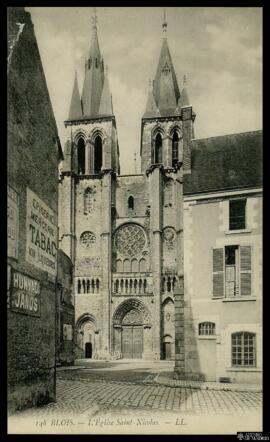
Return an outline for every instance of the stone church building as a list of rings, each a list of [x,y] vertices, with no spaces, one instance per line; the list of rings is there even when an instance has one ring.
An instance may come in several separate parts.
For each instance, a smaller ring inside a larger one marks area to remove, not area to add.
[[[108,77],[99,47],[96,22],[94,17],[90,49],[86,59],[83,88],[81,94],[75,77],[68,118],[65,122],[66,131],[65,156],[61,169],[59,211],[59,245],[74,263],[75,318],[76,354],[78,358],[178,359],[175,350],[185,354],[187,370],[200,373],[199,329],[206,337],[210,334],[210,345],[204,351],[207,360],[218,356],[212,351],[213,335],[218,346],[221,334],[212,324],[222,315],[222,308],[227,308],[226,317],[230,321],[229,305],[218,303],[225,294],[226,279],[218,279],[218,273],[223,271],[224,259],[221,239],[217,250],[214,282],[217,293],[213,294],[207,279],[212,280],[212,256],[215,241],[207,246],[206,256],[204,252],[208,235],[223,234],[219,229],[212,228],[216,215],[218,223],[221,216],[214,211],[214,205],[228,199],[232,190],[234,200],[239,189],[261,188],[260,166],[256,166],[252,176],[237,178],[239,165],[236,161],[230,171],[224,167],[237,150],[238,141],[230,142],[230,136],[211,138],[210,144],[205,140],[194,140],[194,126],[195,114],[189,101],[186,85],[180,90],[169,48],[166,33],[167,24],[164,19],[162,45],[154,80],[150,85],[145,110],[141,122],[141,173],[133,175],[121,175],[120,170],[116,120],[114,115]],[[178,327],[185,350],[175,346],[175,290],[185,272],[185,304],[182,309],[185,314],[184,323]],[[260,135],[239,134],[242,155],[240,161],[247,161],[243,149],[247,140],[250,154],[260,163]],[[203,314],[201,322],[199,312],[195,321],[191,319],[192,305],[195,288],[201,282],[204,288],[197,287],[199,298],[205,296],[205,302],[201,303]],[[206,275],[198,268],[198,277],[191,287],[192,267],[196,267],[198,259],[207,264]],[[237,281],[231,267],[228,281],[232,296]],[[252,334],[235,337],[235,352],[240,355],[238,339],[253,340]],[[237,248],[233,247],[226,252],[233,267]],[[230,152],[224,160],[221,156],[222,145],[230,144]],[[245,247],[243,260],[249,273],[249,249]],[[249,280],[247,275],[243,285],[246,296],[250,296]],[[237,228],[238,213],[242,206],[236,203],[233,209]],[[196,220],[192,220],[192,207],[199,201]],[[245,322],[249,323],[248,314],[255,308],[245,305]],[[222,177],[223,171],[231,173],[228,186]],[[209,377],[227,375],[224,367]],[[198,245],[193,256],[190,251],[198,236]],[[250,321],[258,323],[260,315],[259,311]],[[206,313],[211,311],[210,305],[216,310],[209,319]],[[183,269],[184,248],[188,258]],[[212,191],[214,204],[209,204]],[[203,224],[199,224],[201,209]],[[246,331],[240,327],[239,334]],[[226,236],[226,247],[230,244]],[[185,245],[183,238],[183,221],[184,229]],[[207,154],[203,157],[203,148]]]

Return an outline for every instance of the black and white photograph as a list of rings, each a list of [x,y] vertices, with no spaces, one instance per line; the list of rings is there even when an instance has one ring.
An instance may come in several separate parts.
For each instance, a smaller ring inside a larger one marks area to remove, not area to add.
[[[7,434],[98,435],[102,434],[151,435],[234,435],[239,440],[268,440],[263,431],[263,404],[262,215],[263,207],[262,138],[262,7],[104,6],[7,6],[7,362]]]

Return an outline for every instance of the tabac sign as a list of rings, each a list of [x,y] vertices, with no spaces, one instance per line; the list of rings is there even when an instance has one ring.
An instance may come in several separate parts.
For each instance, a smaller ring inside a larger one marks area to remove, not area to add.
[[[33,316],[40,317],[40,283],[41,282],[13,269],[12,275],[11,294],[11,301],[10,306],[13,311],[15,311]]]
[[[26,261],[43,270],[47,272],[55,278],[57,270],[57,223],[56,214],[33,192],[27,187],[27,203],[26,226]]]

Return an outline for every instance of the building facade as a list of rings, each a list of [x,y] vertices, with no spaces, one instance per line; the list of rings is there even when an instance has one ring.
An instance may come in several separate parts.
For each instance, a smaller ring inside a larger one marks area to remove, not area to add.
[[[8,153],[7,158],[8,176],[8,249],[7,258],[8,286],[7,312],[8,324],[7,330],[8,406],[10,412],[26,407],[44,403],[55,399],[55,335],[57,258],[58,236],[58,165],[63,156],[37,44],[30,13],[26,12],[23,7],[8,8]]]
[[[149,86],[146,108],[141,124],[141,174],[121,176],[116,121],[114,116],[107,72],[99,47],[96,22],[94,17],[90,50],[85,63],[85,77],[81,95],[75,78],[68,119],[64,122],[66,129],[65,158],[61,170],[59,209],[60,216],[59,239],[62,248],[74,264],[76,358],[132,358],[176,360],[176,371],[181,375],[207,379],[230,376],[227,369],[237,361],[238,368],[260,371],[260,323],[261,313],[259,284],[261,268],[259,239],[260,233],[260,209],[261,193],[260,152],[261,134],[254,133],[200,140],[194,139],[195,114],[190,104],[185,82],[180,91],[168,45],[166,33],[167,24],[164,19],[162,45],[154,81]],[[235,226],[243,208],[241,201],[246,198],[247,219],[244,229],[229,228],[228,213],[235,213]],[[255,332],[257,337],[256,349],[258,353],[255,366],[251,348]],[[250,255],[256,268],[250,277]],[[234,349],[233,362],[229,357],[232,345]],[[175,310],[175,303],[177,293],[181,298]],[[217,363],[209,363],[210,358],[216,359]],[[257,164],[250,173],[252,162]],[[252,375],[247,379],[251,380],[258,375]],[[237,378],[237,369],[233,376]]]

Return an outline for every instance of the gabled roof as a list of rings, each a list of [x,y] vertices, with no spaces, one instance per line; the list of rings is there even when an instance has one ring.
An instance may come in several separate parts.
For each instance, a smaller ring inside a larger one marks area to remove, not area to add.
[[[241,133],[202,139],[191,140],[191,174],[184,175],[184,194],[189,195],[198,193],[207,192],[256,187],[262,186],[262,130],[257,131]]]

